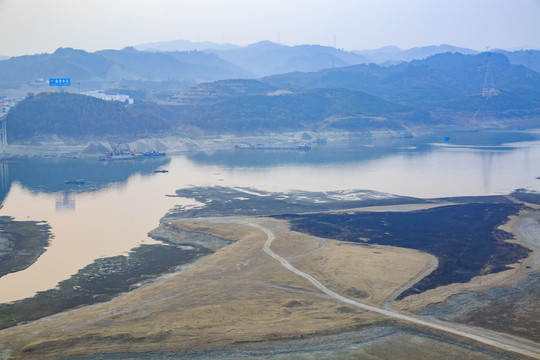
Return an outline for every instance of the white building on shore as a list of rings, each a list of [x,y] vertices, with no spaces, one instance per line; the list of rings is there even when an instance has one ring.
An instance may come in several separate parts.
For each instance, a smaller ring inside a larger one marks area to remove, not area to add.
[[[99,91],[90,91],[85,93],[87,94],[85,95],[101,99],[107,101],[117,101],[124,102],[129,104],[133,104],[133,99],[131,99],[128,95],[118,94],[106,94]]]

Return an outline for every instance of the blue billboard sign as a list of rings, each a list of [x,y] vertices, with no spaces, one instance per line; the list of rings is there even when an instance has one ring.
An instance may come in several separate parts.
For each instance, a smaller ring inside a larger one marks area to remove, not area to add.
[[[49,85],[52,86],[70,86],[70,79],[68,78],[50,78],[49,81]]]

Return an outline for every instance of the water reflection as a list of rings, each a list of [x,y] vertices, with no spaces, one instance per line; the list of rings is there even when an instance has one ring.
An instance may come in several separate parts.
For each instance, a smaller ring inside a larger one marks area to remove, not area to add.
[[[495,150],[511,150],[515,148],[506,144],[520,142],[540,140],[540,134],[527,132],[452,132],[450,137],[444,134],[433,134],[411,138],[385,139],[380,140],[352,139],[322,144],[313,144],[311,151],[234,149],[205,152],[195,152],[187,155],[188,159],[199,164],[211,164],[232,167],[266,167],[292,164],[297,165],[316,165],[343,164],[381,159],[397,154],[404,154],[408,156],[427,156],[438,148],[473,149],[490,151]]]
[[[57,209],[74,209],[74,199],[70,194],[97,190],[113,184],[125,183],[130,177],[136,174],[152,174],[157,167],[164,166],[170,162],[170,158],[155,158],[132,161],[126,161],[104,162],[93,159],[51,158],[23,158],[16,161],[8,161],[0,163],[0,204],[2,204],[10,190],[13,182],[17,182],[27,189],[38,192],[53,193],[61,192],[57,201]],[[69,184],[65,183],[77,179],[85,179],[84,184]]]
[[[507,193],[519,187],[539,188],[540,182],[534,178],[540,174],[539,155],[540,134],[524,132],[455,132],[445,141],[443,133],[411,139],[395,139],[379,141],[353,140],[314,146],[311,151],[301,153],[297,151],[235,150],[195,153],[187,155],[187,159],[197,166],[215,166],[222,174],[224,186],[251,186],[273,191],[296,189],[319,191],[346,189],[368,189],[408,196],[429,197],[480,195]],[[522,140],[527,142],[516,143]]]
[[[10,189],[11,185],[9,174],[9,164],[7,163],[0,163],[0,207],[8,193]]]
[[[0,278],[0,302],[12,301],[33,295],[37,291],[47,290],[53,287],[59,282],[68,278],[78,270],[98,258],[107,257],[123,254],[142,243],[151,244],[156,242],[147,236],[148,232],[159,225],[159,219],[170,209],[177,205],[192,205],[194,201],[168,197],[164,194],[174,193],[175,187],[169,187],[167,178],[161,174],[134,174],[124,183],[92,191],[47,193],[28,189],[18,182],[13,182],[0,214],[12,217],[16,220],[46,221],[50,226],[53,236],[50,246],[33,265],[23,271],[12,273]],[[64,205],[71,211],[65,211]]]
[[[124,183],[132,176],[136,174],[152,174],[156,168],[166,165],[171,160],[167,158],[157,158],[123,161],[99,161],[94,158],[89,159],[69,158],[32,158],[30,159],[22,159],[11,165],[10,174],[10,180],[19,182],[24,187],[32,190],[49,193],[61,191],[76,192],[82,192],[96,190],[113,183]],[[84,185],[70,184],[64,182],[84,178]]]
[[[59,194],[58,194],[56,198],[55,207],[57,212],[66,211],[75,211],[75,196],[73,193],[69,192],[63,192]]]
[[[494,156],[493,152],[483,152],[481,155],[482,169],[483,185],[487,192],[491,192],[491,178],[492,170],[493,156]]]

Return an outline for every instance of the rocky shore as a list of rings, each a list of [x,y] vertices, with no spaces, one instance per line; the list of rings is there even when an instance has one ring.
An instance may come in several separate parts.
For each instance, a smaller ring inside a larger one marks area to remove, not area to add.
[[[285,146],[301,143],[310,144],[319,141],[326,141],[330,142],[354,139],[382,139],[410,137],[429,132],[424,129],[418,129],[404,132],[396,131],[385,131],[364,133],[340,132],[324,132],[316,133],[308,131],[303,131],[292,133],[273,133],[249,136],[240,136],[229,134],[212,136],[198,137],[184,135],[176,136],[135,139],[126,142],[132,150],[143,152],[149,149],[170,153],[183,153],[191,151],[208,151],[224,149],[232,149],[236,145],[250,145],[263,144],[270,147]],[[104,151],[110,150],[109,142],[105,139],[82,140],[70,139],[63,139],[56,136],[42,139],[37,139],[29,143],[21,144],[9,144],[4,154],[4,158],[20,156],[47,156],[80,155],[93,156],[104,155]]]

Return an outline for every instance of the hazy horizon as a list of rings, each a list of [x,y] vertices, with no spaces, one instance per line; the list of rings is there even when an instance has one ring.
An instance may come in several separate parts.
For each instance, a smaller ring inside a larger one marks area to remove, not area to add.
[[[482,51],[485,47],[506,49],[525,48],[540,48],[540,21],[540,0],[521,0],[513,2],[481,0],[470,2],[462,0],[451,2],[420,0],[402,2],[397,0],[375,1],[361,1],[345,0],[332,3],[321,0],[306,1],[262,0],[256,2],[244,0],[232,0],[225,3],[217,0],[188,1],[158,0],[151,3],[139,0],[95,0],[91,2],[80,0],[52,0],[45,2],[26,0],[0,0],[0,32],[6,34],[0,47],[0,55],[9,56],[52,52],[60,47],[70,47],[91,52],[103,49],[117,49],[153,42],[173,41],[182,39],[194,42],[212,41],[219,44],[228,43],[243,46],[265,40],[287,45],[316,44],[350,50],[375,49],[386,46],[396,46],[402,49],[433,45],[446,44]]]
[[[103,48],[92,50],[68,46],[60,46],[50,51],[46,51],[34,53],[30,53],[15,55],[9,55],[0,53],[0,56],[13,57],[28,55],[36,55],[40,54],[53,53],[60,48],[71,48],[77,50],[83,50],[91,53],[95,51],[108,50],[121,50],[129,47],[133,47],[140,51],[144,51],[161,50],[155,49],[138,49],[138,47],[150,44],[166,43],[180,41],[188,41],[195,45],[206,43],[212,43],[219,46],[246,47],[264,42],[269,42],[287,47],[301,46],[305,45],[314,46],[333,47],[333,45],[327,44],[302,43],[290,45],[266,39],[262,39],[249,44],[241,45],[233,43],[221,43],[208,40],[194,41],[183,39],[175,39],[173,40],[155,41],[138,44],[131,44],[121,48]],[[403,51],[419,48],[435,46],[452,46],[458,48],[464,48],[481,52],[485,51],[487,49],[478,49],[459,46],[452,44],[442,43],[440,44],[430,44],[415,46],[408,48],[399,47],[399,46],[391,44],[381,46],[376,48],[350,49],[343,49],[336,46],[336,49],[347,51],[375,51],[387,48],[397,48]],[[490,50],[505,50],[509,51],[528,50],[540,50],[540,48],[525,45],[511,48],[497,48],[489,47]],[[202,50],[205,48],[201,48],[197,50]]]

